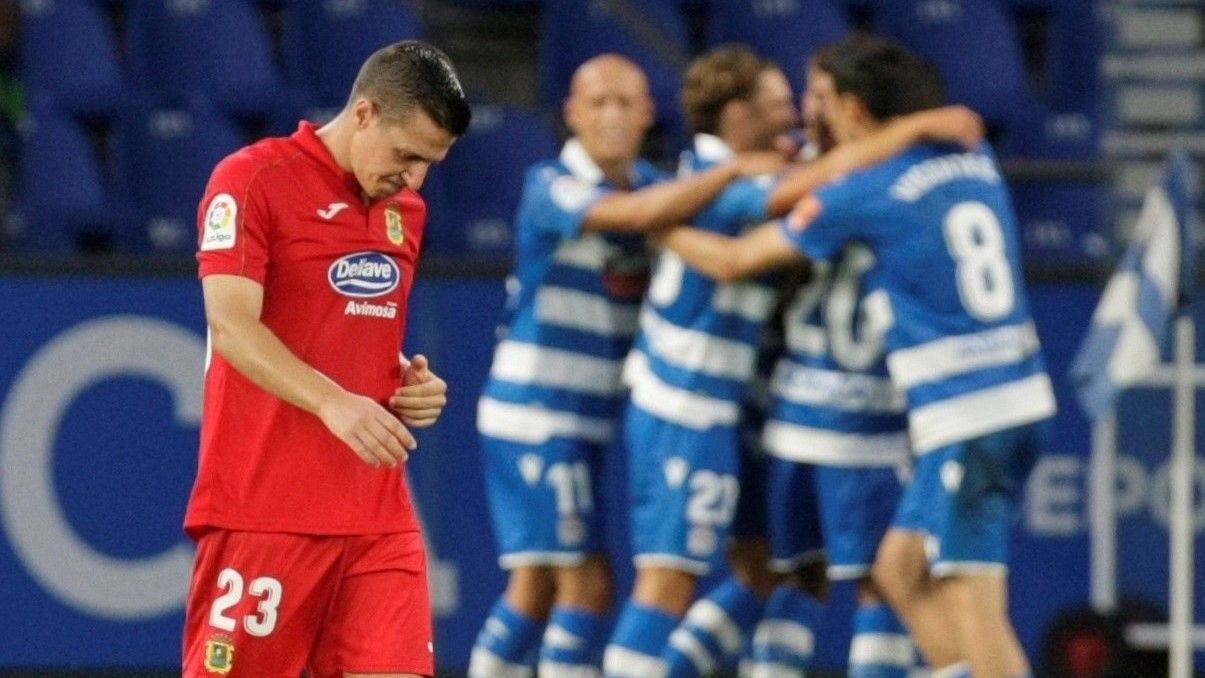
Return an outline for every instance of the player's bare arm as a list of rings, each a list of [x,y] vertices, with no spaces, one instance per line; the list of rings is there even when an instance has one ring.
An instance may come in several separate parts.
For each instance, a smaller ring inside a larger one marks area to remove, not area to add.
[[[249,380],[279,398],[319,417],[330,431],[346,444],[364,461],[373,466],[384,464],[391,467],[404,460],[417,443],[412,435],[398,419],[371,398],[348,392],[297,357],[260,321],[264,288],[255,281],[237,275],[210,275],[203,278],[202,285],[207,321],[213,349]]]
[[[420,354],[408,360],[403,356],[399,356],[402,362],[403,372],[403,382],[390,399],[389,405],[404,424],[410,427],[429,427],[437,421],[447,402],[447,383],[432,371],[427,358]]]
[[[648,231],[666,227],[687,221],[713,200],[729,183],[738,178],[772,173],[782,168],[784,161],[780,153],[772,151],[742,153],[734,159],[688,178],[657,184],[637,191],[611,193],[596,202],[587,212],[582,224],[583,230],[600,231]]]
[[[951,142],[961,144],[969,149],[975,148],[984,139],[985,129],[981,117],[966,106],[954,105],[921,111],[897,118],[862,139],[841,144],[816,160],[792,171],[778,183],[766,204],[770,215],[783,215],[806,195],[840,175],[884,161],[921,141]]]
[[[802,262],[805,258],[780,230],[777,222],[769,221],[736,238],[688,226],[678,227],[666,232],[661,241],[662,245],[674,251],[689,265],[708,277],[724,282],[737,281]]]

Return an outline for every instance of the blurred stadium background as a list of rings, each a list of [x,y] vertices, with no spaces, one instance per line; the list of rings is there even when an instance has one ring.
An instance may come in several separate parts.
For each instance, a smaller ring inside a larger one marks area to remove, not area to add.
[[[424,435],[411,475],[431,543],[440,666],[463,671],[473,637],[502,583],[487,525],[473,421],[476,393],[487,371],[512,243],[511,221],[526,164],[555,154],[564,134],[558,111],[572,70],[591,54],[615,50],[637,59],[650,75],[659,113],[647,157],[669,167],[687,138],[676,101],[682,69],[692,56],[718,43],[745,42],[778,61],[799,89],[805,58],[819,45],[858,29],[893,37],[935,60],[948,79],[949,97],[981,112],[1004,162],[1020,221],[1033,309],[1062,404],[1051,445],[1032,477],[1014,541],[1013,610],[1023,642],[1048,675],[1159,675],[1159,651],[1133,654],[1117,673],[1091,672],[1124,654],[1117,618],[1091,616],[1088,470],[1091,433],[1065,375],[1109,271],[1168,150],[1181,146],[1197,161],[1205,154],[1205,11],[1200,0],[94,0],[0,0],[0,524],[0,674],[50,676],[69,670],[109,670],[95,675],[174,674],[191,549],[179,527],[194,468],[204,332],[194,259],[196,205],[210,170],[223,155],[260,136],[292,133],[299,118],[321,121],[339,109],[362,58],[383,44],[407,37],[426,38],[452,55],[475,105],[474,124],[422,191],[432,208],[420,277],[412,302],[408,348],[427,353],[452,386],[453,400],[440,426]],[[1168,395],[1162,388],[1132,390],[1119,404],[1118,592],[1124,617],[1159,619],[1166,599]],[[819,640],[820,667],[842,675],[850,592],[838,590]],[[621,502],[622,457],[612,455],[609,502]],[[611,524],[613,553],[625,565],[626,525]],[[1197,504],[1197,536],[1205,525],[1205,504]]]

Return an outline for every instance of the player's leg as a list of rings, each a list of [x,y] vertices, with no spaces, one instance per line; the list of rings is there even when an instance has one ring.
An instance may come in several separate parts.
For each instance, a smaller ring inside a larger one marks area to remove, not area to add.
[[[555,603],[543,636],[538,674],[543,678],[581,678],[598,675],[610,629],[609,618],[614,596],[614,589],[611,568],[605,555],[597,553],[590,555],[581,565],[556,569],[557,590]]]
[[[842,467],[816,466],[816,483],[829,561],[828,575],[831,579],[855,582],[857,589],[857,603],[852,620],[853,631],[849,657],[849,675],[853,678],[905,678],[916,663],[913,642],[902,622],[892,610],[870,577],[870,570],[879,544],[890,525],[901,495],[899,475],[894,467]]]
[[[718,670],[732,671],[748,650],[754,630],[762,615],[763,604],[775,586],[775,575],[769,570],[770,548],[766,522],[766,458],[757,450],[742,448],[739,498],[731,529],[732,535],[727,554],[731,574],[695,601],[687,611],[683,620],[671,636],[664,655],[673,678],[694,678],[703,674],[703,667],[714,667]]]
[[[544,537],[545,548],[552,549],[555,593],[540,644],[539,675],[543,678],[580,677],[598,675],[609,630],[609,616],[614,597],[610,564],[603,551],[603,528],[600,509],[595,499],[599,494],[600,465],[604,451],[601,446],[568,440],[552,439],[546,456],[550,463],[544,474],[544,482],[552,491],[555,502],[546,507],[555,517],[555,528]]]
[[[202,535],[198,543],[193,576],[188,597],[183,644],[183,675],[188,678],[216,675],[295,678],[302,669],[323,623],[323,617],[334,591],[335,572],[341,559],[342,539],[285,534],[238,532],[214,529]]]
[[[901,620],[874,585],[868,576],[857,581],[857,602],[852,621],[852,636],[849,659],[849,678],[906,678],[918,663],[912,638]]]
[[[1007,592],[1007,578],[1004,572],[965,574],[942,578],[938,584],[941,596],[946,599],[951,615],[950,623],[965,651],[971,675],[992,678],[1016,678],[1030,675],[1030,668],[1008,617]]]
[[[585,533],[585,523],[571,514],[575,496],[563,497],[567,478],[571,481],[576,465],[571,452],[575,443],[553,439],[539,445],[529,445],[483,436],[484,470],[493,529],[498,547],[500,566],[509,572],[507,588],[491,610],[478,635],[470,655],[468,676],[475,678],[527,678],[533,674],[541,639],[555,596],[554,565],[576,564],[584,554],[563,552],[562,537],[580,541]]]
[[[938,669],[956,665],[964,659],[955,636],[950,631],[948,614],[928,573],[928,561],[925,551],[925,533],[896,525],[889,529],[878,549],[872,571],[872,577],[877,589],[902,619],[928,664]],[[906,490],[903,502],[907,504],[910,492]]]
[[[342,678],[347,675],[390,676],[408,675],[429,676],[434,674],[435,657],[425,548],[421,532],[413,532],[348,537],[336,590],[308,664],[310,678]]]
[[[1008,617],[1007,590],[1007,550],[1009,531],[1016,517],[1020,493],[1038,450],[1039,427],[1023,426],[987,435],[946,449],[939,471],[943,493],[935,504],[944,512],[930,549],[931,573],[938,578],[937,588],[959,636],[961,649],[968,662],[973,676],[988,678],[1013,678],[1030,675],[1030,668]]]
[[[811,662],[814,651],[814,628],[822,612],[822,601],[827,594],[824,547],[816,499],[812,466],[773,458],[769,463],[766,489],[767,519],[771,545],[770,569],[779,575],[780,582],[766,602],[763,615],[754,632],[751,657],[747,665],[749,676],[767,676],[801,675]]]
[[[659,675],[669,668],[662,656],[671,634],[693,601],[697,579],[716,562],[727,537],[739,492],[735,447],[732,429],[695,430],[653,417],[636,407],[629,408],[624,425],[630,457],[632,542],[637,572],[632,595],[622,611],[604,656],[604,671],[609,677]]]
[[[533,656],[539,645],[545,622],[551,609],[554,592],[554,581],[551,567],[533,564],[513,566],[509,571],[507,589],[494,605],[476,639],[470,657],[468,675],[477,678],[500,676],[508,678],[524,678],[533,675]]]

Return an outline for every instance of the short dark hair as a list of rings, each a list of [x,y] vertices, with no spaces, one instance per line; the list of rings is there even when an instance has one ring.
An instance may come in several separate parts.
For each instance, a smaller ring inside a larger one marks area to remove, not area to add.
[[[931,61],[912,52],[898,42],[860,33],[855,34],[823,47],[814,55],[813,66],[832,76],[837,93],[855,95],[877,121],[943,105],[945,101],[945,87],[943,77]]]
[[[415,40],[407,40],[392,44],[376,51],[364,62],[352,87],[351,101],[363,97],[373,101],[386,121],[397,122],[416,107],[422,110],[441,128],[454,136],[460,136],[465,132],[471,119],[471,110],[452,63],[445,53],[430,44]]]
[[[750,99],[756,94],[760,76],[766,70],[775,66],[746,47],[739,45],[724,45],[698,57],[690,64],[684,76],[681,97],[682,106],[689,126],[693,132],[714,134],[718,131],[720,114],[727,103],[735,99]]]

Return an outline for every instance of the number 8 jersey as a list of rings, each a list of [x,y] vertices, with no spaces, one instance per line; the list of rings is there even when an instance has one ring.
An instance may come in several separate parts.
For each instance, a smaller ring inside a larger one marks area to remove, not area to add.
[[[886,338],[891,379],[906,395],[912,449],[918,455],[942,446],[1052,417],[1057,408],[1026,300],[1020,265],[1015,220],[999,168],[990,149],[985,144],[973,152],[952,151],[950,147],[917,146],[891,160],[820,189],[782,224],[783,232],[805,255],[817,260],[832,260],[848,242],[862,242],[873,252],[878,262],[868,282],[885,293],[891,310]]]

